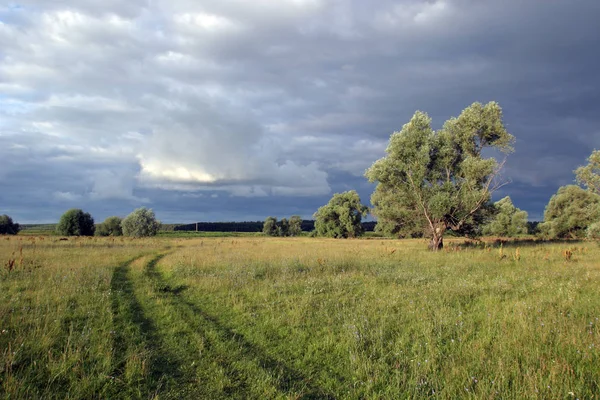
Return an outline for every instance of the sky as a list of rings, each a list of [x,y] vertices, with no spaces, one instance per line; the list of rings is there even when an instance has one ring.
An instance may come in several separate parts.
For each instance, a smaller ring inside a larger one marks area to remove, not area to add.
[[[400,129],[418,109],[429,113],[436,128],[474,102],[497,101],[503,109],[505,126],[516,138],[515,151],[507,160],[502,176],[512,182],[493,195],[496,200],[509,194],[516,206],[529,212],[529,220],[539,220],[551,195],[562,185],[574,183],[574,172],[600,143],[600,0],[371,0],[103,0],[24,0],[0,5],[0,211],[20,223],[52,223],[68,208],[83,208],[99,222],[112,215],[124,216],[140,206],[152,208],[162,222],[263,220],[267,216],[288,217],[295,214],[308,218],[336,192],[356,189],[366,204],[375,187],[364,178],[364,170],[383,155],[391,133]]]

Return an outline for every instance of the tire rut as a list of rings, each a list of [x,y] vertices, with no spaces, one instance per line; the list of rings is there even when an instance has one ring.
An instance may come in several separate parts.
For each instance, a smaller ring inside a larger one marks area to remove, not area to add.
[[[112,380],[116,382],[117,396],[148,398],[157,396],[159,392],[169,391],[169,382],[178,377],[180,368],[177,358],[169,352],[165,350],[155,324],[144,312],[143,308],[135,293],[135,285],[130,276],[131,265],[146,256],[140,256],[118,266],[114,269],[111,282],[111,301],[113,317],[113,348],[112,352],[113,366]],[[142,367],[146,372],[143,377],[135,382],[129,382],[126,369],[129,357],[133,356],[130,350],[134,350],[141,347],[145,354],[149,354],[149,366],[142,362]]]
[[[154,283],[155,290],[161,295],[168,299],[173,307],[179,310],[183,322],[194,331],[202,335],[209,347],[216,348],[218,343],[208,333],[212,331],[217,335],[219,341],[224,342],[236,352],[239,359],[249,359],[255,361],[257,365],[274,378],[274,385],[281,394],[288,395],[301,394],[296,398],[307,399],[332,399],[336,397],[314,384],[311,379],[279,360],[271,356],[258,346],[250,341],[242,334],[235,332],[224,324],[216,317],[208,313],[195,303],[186,299],[181,293],[187,289],[186,285],[170,286],[156,267],[158,263],[166,254],[160,254],[151,259],[146,265],[144,272]],[[249,374],[225,360],[232,357],[229,353],[226,357],[216,357],[216,361],[225,369],[230,377],[241,381],[242,386],[246,386]]]

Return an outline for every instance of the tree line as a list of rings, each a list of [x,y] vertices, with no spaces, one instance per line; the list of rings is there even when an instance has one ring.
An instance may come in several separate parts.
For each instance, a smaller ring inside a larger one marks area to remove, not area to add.
[[[377,185],[371,197],[372,209],[366,207],[355,190],[334,194],[328,203],[318,209],[314,215],[313,235],[337,238],[353,238],[361,236],[366,229],[362,219],[370,213],[377,218],[376,231],[394,237],[427,237],[431,250],[440,250],[446,233],[469,237],[485,235],[514,236],[530,233],[533,227],[543,238],[600,238],[600,151],[594,150],[585,164],[574,171],[578,185],[568,185],[560,188],[551,198],[545,209],[543,222],[538,225],[527,222],[527,212],[518,209],[508,196],[494,203],[491,199],[493,194],[509,182],[502,180],[500,174],[509,154],[513,152],[515,139],[504,127],[502,109],[495,101],[485,104],[475,103],[463,110],[459,116],[451,118],[437,131],[432,128],[431,119],[425,112],[417,111],[401,130],[391,135],[384,156],[364,172],[367,179]],[[96,229],[92,216],[78,209],[69,210],[61,218],[56,230],[63,235],[109,235],[150,236],[156,234],[159,224],[151,210],[140,208],[122,220],[118,217],[110,217]],[[259,228],[258,223],[238,223],[239,231],[260,231],[271,236],[295,236],[304,230],[311,230],[299,216],[289,218],[268,217]],[[0,218],[0,234],[17,234],[20,228],[9,216],[3,214]],[[219,229],[228,223],[203,223],[203,230]],[[195,224],[190,224],[181,230],[192,230]],[[499,159],[483,156],[494,153]]]
[[[104,222],[96,225],[93,217],[89,213],[77,208],[70,209],[63,213],[58,223],[55,228],[56,233],[63,236],[118,236],[143,237],[154,236],[159,231],[160,223],[156,218],[154,212],[150,209],[143,207],[135,210],[124,218],[113,216],[106,218]],[[3,215],[0,218],[0,234],[17,234],[20,230],[19,224],[15,224],[10,217]]]

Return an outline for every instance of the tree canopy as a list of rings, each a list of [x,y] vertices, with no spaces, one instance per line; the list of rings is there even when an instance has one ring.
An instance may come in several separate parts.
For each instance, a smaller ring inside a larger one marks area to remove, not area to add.
[[[600,221],[600,195],[587,191],[576,185],[569,185],[559,188],[556,194],[552,196],[544,212],[544,221],[540,226],[540,230],[543,235],[549,238],[580,238],[585,236],[587,228],[595,222]]]
[[[56,228],[58,234],[66,236],[93,236],[95,231],[94,220],[90,214],[80,209],[70,209],[62,215]]]
[[[502,199],[494,203],[493,211],[494,215],[490,222],[483,227],[483,234],[490,235],[513,237],[523,234],[527,234],[528,229],[527,227],[528,213],[519,209],[513,205],[512,201],[508,195]]]
[[[152,210],[145,207],[142,207],[135,210],[126,217],[125,217],[121,223],[122,231],[125,236],[138,237],[142,237],[155,236],[158,231],[160,226],[160,222],[156,220],[155,214]]]
[[[314,215],[315,221],[315,231],[318,236],[322,236],[336,238],[351,238],[360,236],[364,232],[360,220],[368,214],[368,209],[365,205],[361,204],[360,198],[357,192],[355,190],[334,194],[328,204],[319,208]]]
[[[580,167],[575,170],[576,178],[578,183],[583,185],[593,192],[600,195],[600,150],[594,150],[588,159],[588,164]]]
[[[403,198],[396,196],[394,189],[388,186],[379,185],[371,197],[371,202],[374,207],[372,211],[377,218],[377,223],[375,231],[389,237],[396,237],[400,238],[413,237],[422,237],[427,224],[426,220],[422,215],[414,213],[409,206],[403,202]]]
[[[514,137],[506,131],[502,119],[502,110],[497,103],[491,102],[485,105],[476,102],[464,110],[458,117],[449,119],[440,130],[434,131],[431,126],[431,120],[426,113],[417,111],[408,123],[404,125],[401,131],[392,134],[386,151],[387,155],[373,164],[365,173],[370,182],[378,182],[373,198],[375,206],[374,214],[386,224],[411,231],[422,226],[431,240],[430,248],[437,250],[443,246],[443,235],[447,229],[463,234],[474,232],[474,227],[481,223],[490,205],[491,193],[503,184],[496,178],[503,163],[498,163],[495,158],[482,158],[482,152],[489,147],[506,155],[513,150]]]
[[[122,226],[121,228],[122,219],[117,216],[112,216],[107,218],[106,218],[104,222],[98,225],[96,229],[96,236],[119,236],[123,235]]]
[[[20,226],[18,223],[14,223],[11,217],[5,214],[1,215],[0,216],[0,234],[4,234],[15,235],[20,231]]]

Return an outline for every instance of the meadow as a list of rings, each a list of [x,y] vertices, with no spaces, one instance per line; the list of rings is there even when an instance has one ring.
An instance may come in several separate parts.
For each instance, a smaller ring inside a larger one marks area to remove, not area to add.
[[[65,240],[52,236],[0,237],[0,398],[116,398],[395,399],[412,398],[551,399],[600,398],[600,246],[593,242],[544,243],[528,242],[463,246],[463,240],[449,241],[443,252],[431,253],[423,240],[340,240],[307,238],[213,237],[101,238],[72,238]]]

